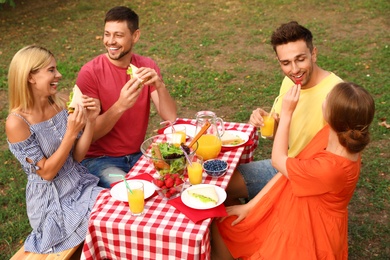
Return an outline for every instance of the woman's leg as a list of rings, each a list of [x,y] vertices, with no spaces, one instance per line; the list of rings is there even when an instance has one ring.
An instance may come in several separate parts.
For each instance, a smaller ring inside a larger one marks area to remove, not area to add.
[[[214,219],[211,225],[211,259],[214,260],[230,260],[228,259],[234,260],[234,259],[230,253],[223,240],[219,232],[218,227],[216,223],[216,221],[220,221],[218,219]]]

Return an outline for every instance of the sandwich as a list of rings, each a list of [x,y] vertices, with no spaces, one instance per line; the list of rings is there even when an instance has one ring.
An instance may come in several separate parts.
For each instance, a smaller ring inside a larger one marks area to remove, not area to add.
[[[137,74],[138,68],[132,64],[131,63],[128,67],[128,68],[126,73],[131,76],[129,77],[132,78],[136,78],[141,82],[139,83],[144,84],[144,82],[148,81],[151,77],[146,77],[148,78],[144,79],[139,78]]]
[[[75,85],[73,89],[70,93],[69,98],[69,102],[67,102],[67,109],[69,114],[74,112],[74,110],[77,105],[78,104],[82,105],[82,95],[83,95],[81,91],[77,85]]]
[[[197,203],[201,203],[205,205],[210,205],[214,206],[217,205],[218,201],[218,196],[214,187],[210,186],[208,187],[200,187],[187,190],[188,195],[189,195],[193,202]]]
[[[238,136],[228,132],[226,132],[221,136],[222,145],[236,145],[240,144],[244,142],[245,141]]]

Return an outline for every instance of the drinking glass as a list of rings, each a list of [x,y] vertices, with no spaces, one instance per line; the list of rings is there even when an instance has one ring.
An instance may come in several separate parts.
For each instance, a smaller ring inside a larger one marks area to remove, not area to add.
[[[185,143],[186,141],[186,127],[183,125],[179,125],[177,126],[173,126],[172,132],[173,136],[173,138],[172,143],[176,145],[180,146],[181,143]]]
[[[203,159],[201,156],[194,154],[196,155],[190,156],[191,164],[187,163],[187,170],[189,181],[191,185],[201,184],[202,183],[203,173]]]
[[[130,211],[133,216],[139,216],[143,214],[144,212],[144,185],[142,182],[138,181],[129,181],[128,183],[131,190],[131,191],[127,190],[128,200]]]
[[[270,115],[266,116],[263,118],[264,122],[264,126],[260,127],[261,137],[265,139],[265,138],[269,138],[273,137],[274,132],[275,120],[271,113]]]

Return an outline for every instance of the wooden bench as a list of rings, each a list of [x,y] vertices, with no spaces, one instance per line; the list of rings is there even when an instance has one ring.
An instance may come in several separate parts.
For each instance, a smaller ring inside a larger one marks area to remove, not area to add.
[[[44,254],[40,254],[29,252],[25,252],[24,247],[23,245],[15,254],[14,254],[10,260],[67,260],[80,259],[82,248],[83,242],[79,245],[64,251],[58,253]]]

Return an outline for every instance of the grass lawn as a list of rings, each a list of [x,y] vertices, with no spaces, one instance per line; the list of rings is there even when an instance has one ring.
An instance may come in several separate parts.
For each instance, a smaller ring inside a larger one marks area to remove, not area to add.
[[[76,0],[30,1],[15,0],[16,8],[2,4],[0,11],[0,166],[0,259],[8,259],[21,245],[31,230],[25,212],[25,190],[26,178],[19,164],[9,151],[4,131],[4,122],[8,113],[7,100],[7,78],[8,66],[16,50],[33,43],[45,46],[54,52],[63,79],[60,84],[61,91],[69,91],[73,86],[80,67],[96,55],[105,52],[102,42],[104,13],[115,5],[130,5],[140,16],[141,39],[136,46],[135,52],[153,58],[161,68],[164,80],[178,104],[180,117],[194,118],[196,111],[211,110],[226,121],[246,122],[256,107],[270,108],[279,88],[283,76],[269,42],[271,32],[282,23],[295,20],[307,27],[313,32],[315,44],[319,51],[318,62],[321,67],[333,72],[347,81],[353,81],[367,88],[376,100],[376,115],[371,127],[372,141],[363,154],[363,167],[357,188],[349,207],[349,259],[390,259],[390,162],[390,129],[378,124],[383,121],[390,122],[390,68],[388,64],[390,59],[390,0],[325,1],[317,0],[227,0],[198,0],[188,1],[162,0],[107,1],[103,0],[87,1]],[[261,140],[256,152],[256,159],[270,157],[271,142]],[[159,127],[160,120],[153,109],[148,134]]]

